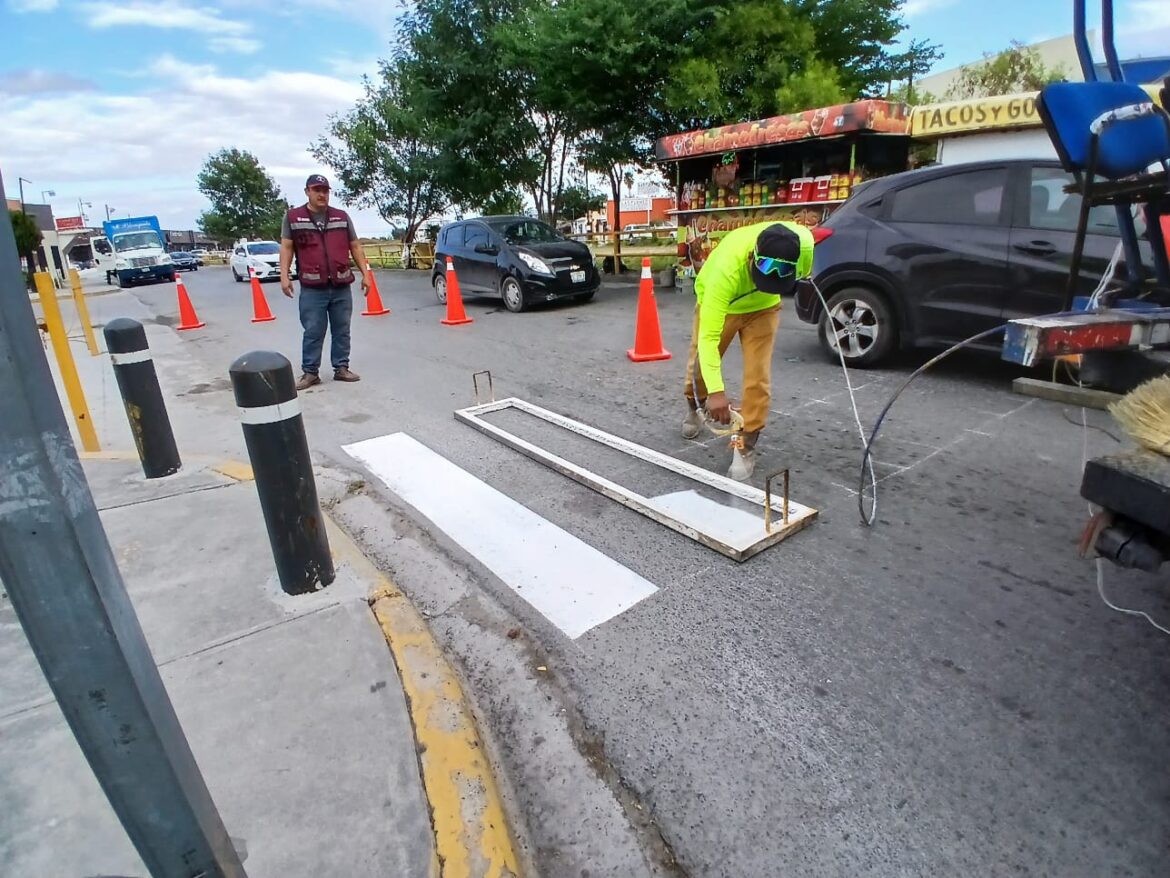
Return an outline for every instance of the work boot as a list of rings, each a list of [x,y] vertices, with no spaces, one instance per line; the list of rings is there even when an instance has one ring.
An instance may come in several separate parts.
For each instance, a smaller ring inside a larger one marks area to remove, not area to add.
[[[347,367],[342,367],[335,370],[333,374],[333,380],[345,382],[357,382],[361,380],[359,375],[353,372]]]
[[[681,434],[684,439],[693,440],[697,438],[704,424],[704,418],[697,408],[692,408],[688,413],[686,418],[683,423],[681,430]]]
[[[755,447],[758,440],[760,431],[745,432],[741,436],[743,449],[734,449],[731,463],[728,473],[728,477],[740,481],[747,481],[753,474],[757,459],[757,452]]]
[[[744,450],[734,449],[732,460],[727,474],[729,478],[739,481],[746,481],[752,477],[757,459],[757,451],[753,448]]]
[[[321,380],[318,374],[305,372],[296,383],[295,387],[298,392],[304,391],[313,386],[320,384]]]

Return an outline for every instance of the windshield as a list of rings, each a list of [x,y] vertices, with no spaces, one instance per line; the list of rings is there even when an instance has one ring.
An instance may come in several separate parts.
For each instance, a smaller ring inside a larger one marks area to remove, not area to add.
[[[270,255],[279,254],[280,250],[279,245],[274,242],[260,242],[247,245],[247,250],[250,255]]]
[[[535,220],[526,220],[507,224],[500,230],[502,235],[507,242],[514,245],[553,242],[563,239],[549,226],[542,222]]]
[[[119,235],[114,238],[114,248],[120,252],[146,248],[159,248],[161,244],[157,233],[149,231]]]

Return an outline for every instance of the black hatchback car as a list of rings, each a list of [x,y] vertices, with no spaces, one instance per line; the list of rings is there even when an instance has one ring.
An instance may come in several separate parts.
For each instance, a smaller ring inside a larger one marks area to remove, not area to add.
[[[566,239],[545,223],[533,218],[518,216],[490,216],[446,225],[439,231],[432,282],[440,302],[446,302],[446,265],[449,257],[453,262],[461,294],[499,296],[508,310],[518,312],[535,303],[567,298],[583,302],[591,299],[601,283],[589,249],[584,244]]]
[[[177,270],[198,270],[199,263],[196,257],[190,253],[185,251],[173,251],[169,254]]]
[[[1063,308],[1081,199],[1063,190],[1073,179],[1056,161],[1038,160],[991,161],[921,169],[865,182],[821,227],[831,233],[815,249],[814,278],[830,307],[827,315],[811,285],[801,284],[794,298],[799,319],[818,324],[821,344],[835,361],[838,355],[833,339],[840,341],[847,363],[859,367],[875,366],[899,348],[948,345],[1016,318],[1056,312]],[[1121,238],[1113,206],[1091,209],[1078,293],[1089,296],[1101,278]],[[1148,242],[1141,240],[1144,263],[1149,264]]]

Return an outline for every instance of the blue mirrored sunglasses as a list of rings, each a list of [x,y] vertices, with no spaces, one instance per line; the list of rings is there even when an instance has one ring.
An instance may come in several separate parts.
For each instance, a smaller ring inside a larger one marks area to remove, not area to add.
[[[753,254],[754,265],[764,275],[775,275],[781,278],[786,277],[796,272],[797,266],[797,261],[771,257],[763,257]]]

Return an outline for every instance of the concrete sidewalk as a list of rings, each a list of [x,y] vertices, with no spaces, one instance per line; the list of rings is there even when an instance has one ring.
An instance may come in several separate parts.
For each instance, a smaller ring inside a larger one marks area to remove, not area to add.
[[[391,600],[396,592],[338,529],[329,524],[338,580],[313,596],[288,597],[278,586],[256,493],[245,468],[190,465],[174,477],[146,482],[137,461],[110,456],[85,461],[85,471],[139,619],[205,779],[250,876],[439,876],[439,860],[466,862],[465,875],[511,875],[518,871],[488,768],[480,756],[474,723],[458,688],[443,717],[416,717],[418,741],[398,668],[415,687],[430,677],[445,685],[452,673],[425,634],[412,629],[413,609]],[[0,786],[5,792],[0,817],[0,874],[28,876],[146,876],[146,871],[109,806],[45,683],[7,597],[0,599]],[[448,794],[449,777],[465,769],[474,787],[482,774],[488,790],[470,805]],[[430,766],[425,755],[437,718],[472,746],[437,742]],[[490,821],[496,848],[483,844]],[[450,761],[438,772],[433,761],[441,756]],[[416,692],[411,701],[436,704]]]

